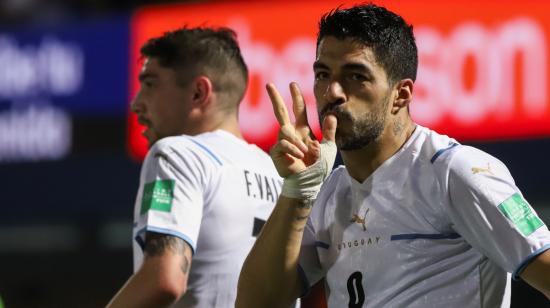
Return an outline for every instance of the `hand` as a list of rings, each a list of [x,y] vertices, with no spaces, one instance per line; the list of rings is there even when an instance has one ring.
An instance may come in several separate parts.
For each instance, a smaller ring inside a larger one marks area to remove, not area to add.
[[[305,103],[303,97],[297,84],[293,82],[290,85],[290,90],[293,102],[293,111],[297,122],[293,124],[290,120],[284,101],[279,93],[273,84],[267,84],[267,90],[273,105],[274,113],[280,126],[278,141],[270,152],[274,164],[280,176],[285,178],[293,174],[297,174],[313,164],[319,159],[321,146],[314,136],[308,123]],[[323,119],[322,128],[323,138],[334,143],[337,121],[335,116],[328,115]]]

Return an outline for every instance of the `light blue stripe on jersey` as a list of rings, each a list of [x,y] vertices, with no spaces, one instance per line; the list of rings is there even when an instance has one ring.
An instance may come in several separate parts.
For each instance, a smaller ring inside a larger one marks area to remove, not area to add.
[[[210,155],[214,160],[220,164],[221,167],[223,164],[219,158],[208,148],[202,144],[192,139],[188,139],[197,145]]]
[[[516,280],[520,278],[519,276],[527,266],[533,259],[547,250],[550,249],[550,244],[548,244],[544,245],[544,246],[532,253],[522,262],[520,264],[517,268],[513,273],[512,277],[515,281]]]
[[[438,157],[442,154],[448,150],[452,149],[453,148],[459,144],[457,143],[450,143],[450,145],[446,148],[441,149],[437,151],[431,159],[430,162],[433,164]]]
[[[409,234],[402,234],[392,235],[390,239],[391,241],[404,240],[425,239],[456,239],[461,237],[458,233],[436,234],[424,234],[413,233]]]
[[[330,245],[327,243],[319,241],[316,241],[315,244],[316,247],[324,248],[325,249],[329,249]]]
[[[143,250],[144,246],[144,238],[141,236],[146,232],[153,232],[162,234],[171,235],[180,238],[186,242],[188,243],[192,250],[193,255],[195,253],[196,247],[195,243],[189,237],[184,234],[180,232],[168,229],[156,227],[148,226],[138,231],[135,238],[138,243],[142,248]]]

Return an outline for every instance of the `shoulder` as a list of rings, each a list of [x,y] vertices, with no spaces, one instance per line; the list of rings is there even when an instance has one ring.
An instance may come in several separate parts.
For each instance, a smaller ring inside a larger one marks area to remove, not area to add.
[[[498,176],[498,177],[511,179],[511,175],[504,163],[495,157],[481,150],[471,146],[462,146],[453,153],[450,156],[447,160],[447,166],[450,176],[469,177],[477,175],[492,176]]]
[[[200,162],[205,164],[214,166],[223,164],[219,155],[208,146],[200,137],[200,135],[194,136],[181,135],[177,136],[166,137],[157,141],[151,148],[148,153],[146,159],[162,158],[169,162],[175,163],[178,162]]]
[[[449,136],[440,134],[427,128],[418,125],[417,127],[418,133],[412,145],[413,151],[417,153],[422,160],[432,165],[440,162],[461,146],[459,142]]]
[[[464,172],[472,173],[472,169],[479,172],[487,168],[506,169],[506,174],[508,172],[504,164],[499,160],[493,156],[481,150],[471,146],[461,144],[456,140],[445,135],[442,135],[432,130],[425,128],[419,126],[421,135],[418,147],[419,156],[427,165],[431,165],[436,173],[446,178],[449,173]]]
[[[189,138],[189,141],[206,153],[213,159],[221,163],[234,164],[251,164],[256,163],[259,161],[272,165],[272,161],[269,155],[255,145],[248,142],[222,129],[201,134]]]
[[[199,145],[203,151],[209,155],[211,159],[227,167],[245,168],[253,170],[272,173],[276,173],[271,157],[264,151],[254,144],[251,144],[244,140],[224,130],[218,130],[195,136],[191,141]]]
[[[432,168],[433,174],[439,183],[444,192],[455,194],[466,194],[480,190],[486,190],[490,187],[495,188],[504,185],[515,185],[514,179],[505,164],[495,157],[475,147],[456,143],[457,144],[451,144],[438,150],[435,148],[431,150],[434,154],[430,160]]]
[[[497,162],[503,164],[497,158],[475,147],[466,145],[462,145],[453,152],[450,156],[450,160],[449,164],[452,166],[458,166],[463,164],[474,163],[478,162],[481,160],[488,160]]]
[[[161,139],[154,143],[154,145],[149,149],[149,153],[152,154],[161,153],[170,154],[179,150],[193,150],[192,142],[190,142],[192,136],[179,135],[181,136],[176,136],[166,137]]]
[[[181,135],[179,136],[167,137],[159,140],[150,148],[144,161],[142,167],[142,177],[147,180],[153,179],[159,177],[175,178],[176,179],[189,178],[204,184],[214,174],[216,174],[222,165],[218,158],[212,155],[198,144],[193,142],[194,138],[190,136]]]

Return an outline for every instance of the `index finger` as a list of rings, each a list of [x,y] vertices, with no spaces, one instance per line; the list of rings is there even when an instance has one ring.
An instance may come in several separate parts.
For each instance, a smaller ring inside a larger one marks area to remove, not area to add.
[[[286,106],[283,99],[279,93],[276,88],[272,83],[267,83],[266,88],[273,106],[274,113],[278,121],[281,126],[287,125],[291,123]]]

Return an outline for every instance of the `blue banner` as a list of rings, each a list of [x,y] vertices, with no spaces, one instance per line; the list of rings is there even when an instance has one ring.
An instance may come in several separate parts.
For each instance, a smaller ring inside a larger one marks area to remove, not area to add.
[[[122,116],[126,114],[128,98],[128,85],[129,17],[120,17],[115,19],[67,24],[55,27],[41,28],[36,27],[13,31],[0,31],[0,104],[0,108],[24,108],[30,105],[51,105],[59,107],[76,116]]]

